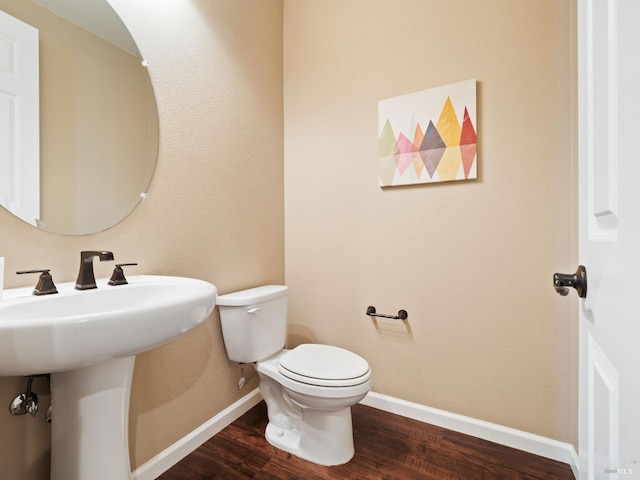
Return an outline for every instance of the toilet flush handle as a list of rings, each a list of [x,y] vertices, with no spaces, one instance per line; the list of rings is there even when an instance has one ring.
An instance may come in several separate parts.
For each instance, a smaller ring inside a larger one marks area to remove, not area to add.
[[[254,315],[258,314],[256,313],[261,309],[258,307],[252,307],[247,310],[247,313]]]

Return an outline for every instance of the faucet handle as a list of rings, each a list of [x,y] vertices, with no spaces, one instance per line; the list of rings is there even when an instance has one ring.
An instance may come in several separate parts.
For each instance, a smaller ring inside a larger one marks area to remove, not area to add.
[[[128,283],[124,275],[124,271],[123,271],[122,267],[127,266],[134,266],[138,263],[124,263],[122,264],[116,264],[112,275],[108,283],[110,285],[123,285]]]
[[[26,274],[39,273],[41,274],[35,287],[33,293],[34,295],[38,295],[57,294],[58,292],[52,277],[50,273],[50,269],[43,269],[41,270],[33,270],[19,271],[15,273],[20,274]]]

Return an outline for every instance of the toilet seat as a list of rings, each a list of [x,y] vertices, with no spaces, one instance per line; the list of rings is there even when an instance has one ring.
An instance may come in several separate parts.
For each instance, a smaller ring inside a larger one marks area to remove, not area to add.
[[[358,385],[369,381],[371,373],[369,365],[366,360],[354,353],[338,347],[318,344],[303,344],[288,352],[281,357],[278,364],[278,372],[289,379],[310,385],[332,387],[346,387]]]
[[[283,349],[272,357],[256,362],[256,369],[260,375],[270,378],[283,387],[287,391],[291,391],[306,395],[327,399],[340,399],[353,398],[362,395],[366,395],[371,388],[370,371],[358,379],[353,379],[348,386],[332,385],[329,381],[327,386],[313,384],[312,382],[320,383],[317,379],[313,379],[308,377],[301,377],[305,381],[300,381],[289,377],[280,371],[284,371],[291,376],[295,376],[295,374],[287,372],[280,364],[281,358],[292,351]]]

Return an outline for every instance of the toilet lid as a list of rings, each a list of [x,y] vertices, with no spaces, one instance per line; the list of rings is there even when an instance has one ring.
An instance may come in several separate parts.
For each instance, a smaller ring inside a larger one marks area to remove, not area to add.
[[[352,352],[335,346],[312,344],[303,344],[288,352],[280,358],[278,369],[282,374],[294,380],[314,385],[327,386],[349,386],[363,383],[370,378],[370,369],[366,360]]]

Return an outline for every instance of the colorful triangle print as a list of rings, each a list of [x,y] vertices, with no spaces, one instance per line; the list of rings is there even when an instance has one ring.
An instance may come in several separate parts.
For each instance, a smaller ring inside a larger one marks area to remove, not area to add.
[[[468,80],[380,101],[378,105],[378,184],[384,187],[448,181],[469,180],[477,178],[478,146],[478,136],[476,120],[476,80]]]
[[[425,151],[435,149],[445,148],[446,146],[439,133],[431,120],[428,125],[427,129],[420,147],[420,151]]]
[[[465,108],[464,113],[463,125],[461,130],[460,145],[477,144],[477,138],[475,130],[472,122],[469,115],[467,108]]]
[[[399,153],[397,147],[396,139],[394,134],[393,129],[389,120],[387,120],[383,130],[379,137],[378,144],[378,157],[384,157],[393,155],[395,153]]]
[[[450,98],[447,97],[436,126],[436,128],[447,147],[458,146],[459,144],[461,132],[461,128]]]

